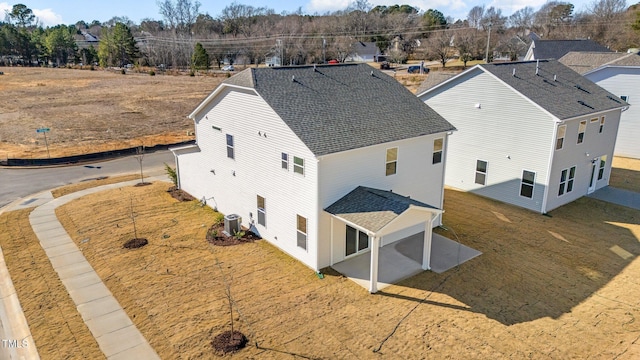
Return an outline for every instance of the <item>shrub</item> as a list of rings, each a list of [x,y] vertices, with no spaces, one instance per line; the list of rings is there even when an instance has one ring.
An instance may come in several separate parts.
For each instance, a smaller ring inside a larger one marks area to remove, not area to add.
[[[155,76],[156,75],[154,70],[150,70],[149,73],[150,76]]]
[[[246,235],[245,231],[237,231],[239,232],[235,232],[233,236],[236,239],[241,239]]]
[[[125,75],[126,74],[126,70],[124,69],[125,68],[121,69],[121,74]]]
[[[177,174],[176,169],[175,169],[171,167],[166,163],[164,163],[165,167],[165,172],[166,170],[167,175],[175,186],[179,185],[178,184]]]
[[[195,75],[195,73],[192,69],[189,74],[189,76],[194,77]]]
[[[220,224],[224,222],[224,215],[220,213],[219,213],[215,215],[214,222],[216,224]]]

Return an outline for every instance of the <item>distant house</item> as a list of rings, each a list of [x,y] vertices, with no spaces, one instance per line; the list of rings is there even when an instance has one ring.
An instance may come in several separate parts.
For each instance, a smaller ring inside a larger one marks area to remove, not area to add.
[[[622,112],[614,154],[618,156],[640,158],[640,105],[640,56],[639,52],[625,53],[571,52],[562,57],[559,61],[590,80],[629,103],[631,107]]]
[[[317,271],[323,268],[365,253],[371,257],[370,292],[377,291],[378,249],[410,235],[424,232],[422,269],[430,269],[431,228],[440,225],[443,200],[444,153],[448,140],[448,133],[455,128],[391,77],[365,64],[259,68],[249,68],[224,81],[188,116],[195,122],[197,144],[175,149],[179,187],[226,214],[239,214],[244,226],[258,233],[267,241]]]
[[[373,62],[378,60],[378,58],[381,54],[375,42],[355,42],[352,46],[352,50],[345,59],[345,62]]]
[[[475,193],[542,213],[546,213],[608,184],[614,145],[622,110],[629,104],[556,61],[540,61],[478,65],[416,95],[459,129],[449,142],[445,183],[450,186]]]
[[[569,52],[612,52],[611,50],[589,39],[584,39],[580,40],[533,40],[527,52],[524,57],[524,61],[537,60],[553,59],[557,60]]]

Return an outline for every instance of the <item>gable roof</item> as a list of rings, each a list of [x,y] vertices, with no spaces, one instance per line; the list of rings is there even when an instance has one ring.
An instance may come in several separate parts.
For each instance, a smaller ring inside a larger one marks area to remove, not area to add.
[[[255,90],[314,154],[319,156],[388,142],[455,130],[453,126],[393,78],[366,64],[345,64],[339,65],[260,68],[249,68],[224,81],[220,86],[239,86]],[[210,100],[215,91],[189,115],[194,118],[196,113]]]
[[[601,67],[606,66],[636,66],[640,67],[640,53],[618,53],[610,52],[606,53],[600,52],[569,52],[561,58],[558,61],[575,71],[581,74],[584,74]]]
[[[612,52],[611,50],[589,39],[584,39],[582,40],[534,40],[531,46],[533,50],[533,59],[558,59],[560,58],[569,52],[573,51],[584,52]]]
[[[451,72],[434,71],[430,71],[425,80],[421,83],[416,91],[416,94],[420,94],[433,87],[457,75],[457,73]]]
[[[361,186],[359,186],[335,202],[325,209],[328,213],[346,220],[365,229],[375,232],[379,230],[413,206],[429,209],[438,212],[442,211],[432,206],[389,191]]]
[[[380,52],[375,42],[363,42],[359,41],[353,44],[353,53],[363,55],[375,55],[379,53]]]

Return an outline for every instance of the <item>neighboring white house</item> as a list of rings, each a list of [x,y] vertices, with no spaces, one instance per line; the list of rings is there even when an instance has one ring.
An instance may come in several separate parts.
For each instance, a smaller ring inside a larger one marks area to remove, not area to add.
[[[375,42],[361,42],[359,41],[352,44],[352,49],[345,59],[345,62],[372,62],[377,61],[379,55],[381,55],[380,51]]]
[[[478,65],[429,89],[417,94],[419,98],[457,127],[458,131],[449,141],[445,183],[450,186],[516,205],[542,213],[546,213],[608,184],[614,147],[621,111],[627,103],[558,62],[540,61]]]
[[[365,64],[260,68],[247,69],[224,81],[188,116],[195,121],[196,145],[174,149],[180,188],[201,199],[224,214],[239,214],[242,218],[242,223],[276,246],[316,271],[367,251],[371,252],[371,292],[376,292],[378,248],[412,234],[425,231],[423,269],[429,269],[432,227],[439,226],[443,197],[444,158],[449,132],[455,128],[391,77]]]
[[[637,51],[630,53],[571,52],[562,57],[559,61],[590,80],[629,103],[630,107],[622,112],[614,154],[618,156],[640,158],[640,106],[636,105],[640,103],[640,55]]]
[[[524,57],[524,61],[537,60],[546,60],[553,59],[557,60],[569,52],[611,52],[611,50],[589,39],[580,39],[578,40],[533,40],[527,52]]]

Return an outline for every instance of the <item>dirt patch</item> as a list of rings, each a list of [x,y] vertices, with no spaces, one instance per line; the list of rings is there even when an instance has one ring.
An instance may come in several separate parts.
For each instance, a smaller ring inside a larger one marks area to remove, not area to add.
[[[123,244],[123,247],[127,249],[135,249],[140,248],[148,244],[148,240],[145,238],[134,238],[130,240],[129,240]]]
[[[173,198],[181,202],[192,201],[196,200],[195,198],[186,192],[180,189],[175,186],[171,186],[167,191]]]
[[[228,353],[233,353],[245,347],[248,341],[245,335],[238,331],[226,331],[214,337],[211,344],[217,354],[222,356]]]
[[[254,241],[262,239],[254,233],[248,230],[242,230],[234,235],[228,236],[224,233],[224,223],[215,223],[207,230],[206,240],[210,243],[217,246],[230,246],[253,242]]]

